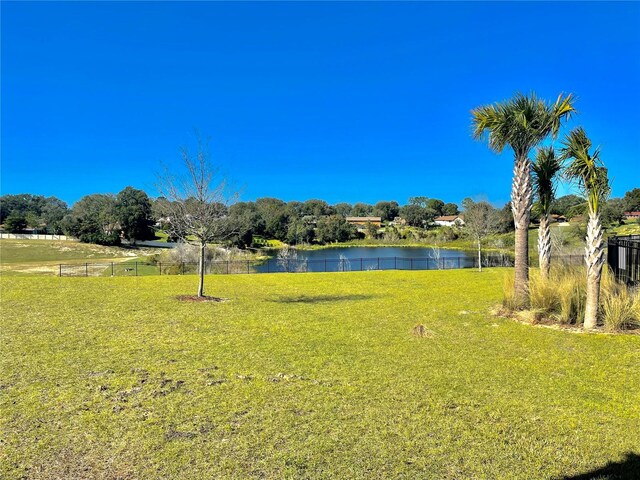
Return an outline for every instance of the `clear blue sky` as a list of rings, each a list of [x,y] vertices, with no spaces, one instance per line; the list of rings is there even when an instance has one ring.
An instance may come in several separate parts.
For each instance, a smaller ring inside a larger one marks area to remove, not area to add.
[[[129,184],[152,193],[161,162],[177,166],[179,146],[193,142],[193,127],[212,137],[211,152],[248,201],[266,195],[293,201],[319,197],[330,202],[396,200],[404,204],[409,196],[422,195],[457,202],[468,196],[502,203],[509,199],[512,164],[511,152],[496,155],[470,137],[470,110],[478,105],[508,98],[516,91],[534,91],[551,100],[561,92],[574,92],[579,98],[576,120],[602,148],[602,157],[612,173],[614,197],[640,184],[640,3],[342,3],[124,3],[2,3],[2,99],[1,192],[54,195],[70,203],[91,192],[117,192]]]

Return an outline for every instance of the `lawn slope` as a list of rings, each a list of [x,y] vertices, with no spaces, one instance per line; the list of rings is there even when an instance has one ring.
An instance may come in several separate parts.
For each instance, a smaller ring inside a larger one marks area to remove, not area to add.
[[[206,293],[229,299],[222,303],[183,303],[174,297],[195,292],[196,277],[79,278],[9,277],[0,279],[1,301],[0,478],[413,478],[454,479],[466,478],[544,479],[588,473],[640,450],[640,336],[586,335],[533,327],[489,316],[488,309],[499,301],[504,270],[491,269],[481,274],[474,271],[400,271],[317,274],[207,276]],[[430,336],[418,339],[409,333],[417,322],[425,325]]]

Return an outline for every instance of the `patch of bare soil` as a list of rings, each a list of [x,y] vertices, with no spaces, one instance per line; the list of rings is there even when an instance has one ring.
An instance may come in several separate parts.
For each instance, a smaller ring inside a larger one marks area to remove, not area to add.
[[[200,297],[196,295],[180,295],[175,298],[185,302],[219,302],[217,303],[228,301],[228,299],[224,298],[217,297],[205,296]]]

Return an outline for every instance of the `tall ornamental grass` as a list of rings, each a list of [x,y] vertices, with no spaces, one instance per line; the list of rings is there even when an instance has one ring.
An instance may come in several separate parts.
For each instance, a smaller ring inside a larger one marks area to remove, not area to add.
[[[518,311],[518,317],[532,323],[543,321],[566,325],[581,326],[584,318],[586,299],[586,280],[583,269],[579,267],[561,266],[553,268],[548,279],[544,279],[536,272],[532,272],[529,295],[530,299],[529,309]],[[618,332],[640,328],[640,291],[616,282],[610,271],[606,270],[603,276],[601,306],[598,313],[599,325],[609,332]],[[503,307],[510,311],[516,311],[516,307],[513,275],[506,275],[504,282]]]

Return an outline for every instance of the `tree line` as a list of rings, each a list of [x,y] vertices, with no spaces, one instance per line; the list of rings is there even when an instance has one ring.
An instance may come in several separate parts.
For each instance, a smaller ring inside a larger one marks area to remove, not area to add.
[[[345,221],[346,217],[380,217],[383,223],[389,223],[399,216],[411,227],[429,228],[436,217],[444,215],[455,215],[465,211],[468,199],[463,200],[461,209],[454,203],[446,203],[439,199],[418,196],[409,198],[408,204],[401,206],[397,201],[381,201],[374,204],[360,203],[351,204],[342,202],[333,205],[318,199],[285,202],[276,198],[260,198],[255,201],[239,202],[223,207],[232,232],[228,242],[238,246],[250,246],[256,237],[275,239],[291,244],[312,243],[328,243],[346,241],[363,235]],[[166,219],[169,200],[163,197],[153,199],[143,190],[127,187],[117,194],[91,194],[83,197],[70,208],[65,202],[55,197],[27,194],[0,196],[0,223],[8,233],[18,233],[30,229],[41,233],[64,234],[75,237],[84,242],[112,245],[119,244],[122,237],[130,241],[155,239],[155,226]],[[602,205],[602,222],[607,225],[620,224],[626,211],[640,211],[640,188],[633,188],[622,197],[609,199]],[[549,213],[570,218],[587,214],[587,204],[583,197],[571,194],[551,200]],[[496,212],[497,232],[513,231],[510,203]],[[541,211],[538,198],[532,211],[532,220],[539,221]]]

